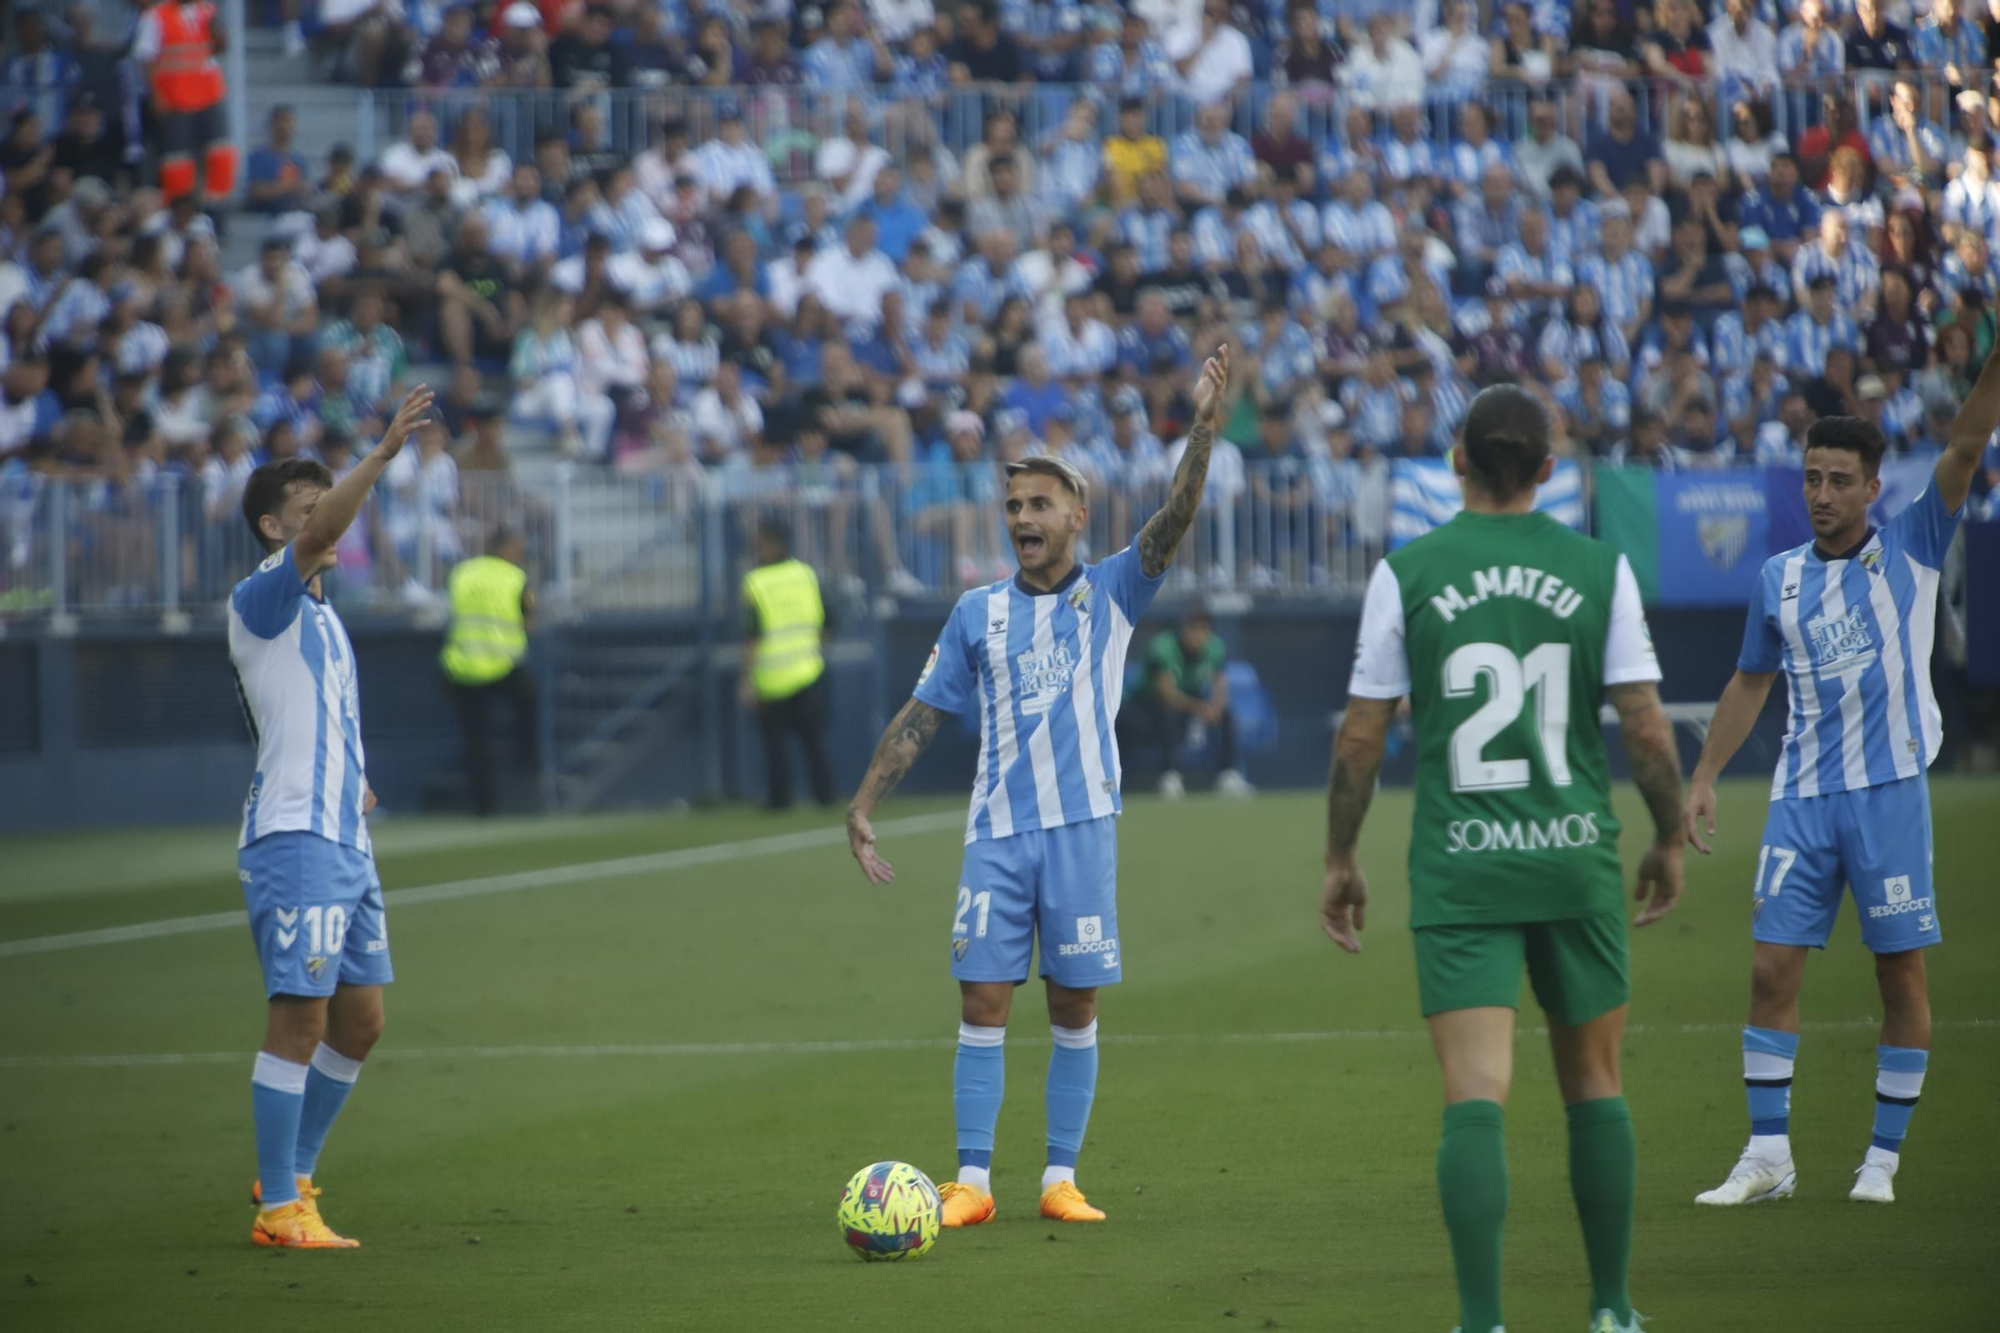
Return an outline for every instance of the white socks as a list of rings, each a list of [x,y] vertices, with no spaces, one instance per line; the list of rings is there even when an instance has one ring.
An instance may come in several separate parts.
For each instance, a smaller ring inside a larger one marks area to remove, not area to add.
[[[1788,1133],[1779,1135],[1751,1135],[1749,1142],[1749,1151],[1762,1159],[1775,1163],[1791,1161],[1791,1152]]]
[[[976,1188],[983,1192],[990,1193],[990,1168],[961,1165],[958,1170],[957,1180],[961,1184]]]
[[[1042,1177],[1041,1188],[1044,1193],[1057,1183],[1065,1182],[1075,1184],[1076,1172],[1073,1166],[1067,1167],[1050,1165],[1046,1167]]]

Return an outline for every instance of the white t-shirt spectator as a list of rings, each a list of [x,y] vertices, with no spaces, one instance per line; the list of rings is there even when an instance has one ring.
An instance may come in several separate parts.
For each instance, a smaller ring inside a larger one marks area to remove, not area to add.
[[[858,144],[843,136],[824,140],[815,152],[814,162],[816,178],[839,190],[830,200],[835,214],[845,215],[872,197],[874,179],[883,167],[892,163],[891,155],[879,146],[866,142]],[[844,186],[836,183],[845,180]]]
[[[1219,25],[1204,44],[1200,25],[1199,21],[1176,30],[1167,41],[1167,54],[1176,62],[1191,55],[1195,57],[1184,76],[1186,92],[1199,103],[1208,104],[1222,100],[1253,75],[1252,53],[1248,40],[1239,30],[1227,24]]]
[[[1777,37],[1771,26],[1753,17],[1743,34],[1738,33],[1732,20],[1725,12],[1710,23],[1707,32],[1710,48],[1710,65],[1718,79],[1738,81],[1756,88],[1769,89],[1778,82]]]
[[[671,253],[665,254],[656,262],[650,262],[637,250],[613,255],[606,263],[607,274],[612,282],[629,296],[636,307],[650,311],[678,301],[692,289],[691,276],[682,261]]]
[[[390,462],[382,477],[389,502],[385,507],[385,526],[392,544],[407,563],[415,563],[421,537],[428,535],[432,558],[440,564],[456,563],[462,552],[456,522],[459,497],[458,469],[449,452],[441,451],[426,457],[416,450],[406,449]]]
[[[880,250],[873,250],[857,260],[845,245],[823,251],[813,260],[806,273],[807,286],[829,311],[846,323],[871,330],[879,320],[883,294],[899,285],[895,266]]]
[[[636,388],[644,384],[650,368],[645,338],[636,325],[628,321],[612,337],[597,318],[583,321],[577,331],[576,339],[579,361],[577,376],[579,388],[587,394],[600,393],[612,388]]]
[[[1419,53],[1427,72],[1435,68],[1437,79],[1445,89],[1459,94],[1476,93],[1484,88],[1490,69],[1490,59],[1486,41],[1475,32],[1454,33],[1448,26],[1438,26],[1424,33],[1420,40]]]
[[[804,270],[799,269],[791,255],[787,255],[767,266],[766,270],[770,299],[775,310],[788,321],[795,315],[800,298],[808,288],[810,262]]]
[[[1353,104],[1371,110],[1384,109],[1421,103],[1424,97],[1425,77],[1423,63],[1417,52],[1407,41],[1395,37],[1388,43],[1385,51],[1378,57],[1371,42],[1360,42],[1349,55],[1341,76]]]
[[[514,167],[508,154],[498,149],[490,149],[483,169],[477,177],[469,177],[460,172],[451,189],[451,200],[461,208],[471,207],[504,194],[511,182]]]
[[[314,306],[316,300],[312,280],[304,267],[296,261],[288,261],[283,265],[276,282],[266,279],[259,264],[253,263],[240,272],[231,285],[239,304],[244,307],[264,305],[275,295],[279,298],[278,318],[287,324]]]
[[[459,175],[455,158],[442,147],[434,147],[426,152],[419,150],[405,140],[393,145],[383,152],[378,163],[384,176],[394,188],[409,191],[421,188],[433,172],[443,169],[455,182]]]
[[[696,445],[707,455],[733,454],[747,447],[751,438],[761,434],[765,422],[757,402],[746,393],[739,392],[734,406],[724,404],[717,389],[711,385],[695,395],[691,407],[690,433]]]
[[[294,244],[293,257],[315,285],[330,279],[341,277],[353,268],[358,258],[355,247],[345,235],[337,232],[332,237],[320,237],[316,231],[303,236]]]
[[[936,15],[932,0],[868,0],[867,9],[875,33],[888,45],[899,46],[907,41],[915,31],[934,27]]]

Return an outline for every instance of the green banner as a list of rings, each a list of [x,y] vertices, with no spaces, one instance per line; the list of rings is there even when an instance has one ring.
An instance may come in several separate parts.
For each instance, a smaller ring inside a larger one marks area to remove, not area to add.
[[[1601,466],[1593,469],[1595,533],[1626,554],[1647,605],[1656,604],[1659,596],[1659,540],[1654,471],[1650,468]]]

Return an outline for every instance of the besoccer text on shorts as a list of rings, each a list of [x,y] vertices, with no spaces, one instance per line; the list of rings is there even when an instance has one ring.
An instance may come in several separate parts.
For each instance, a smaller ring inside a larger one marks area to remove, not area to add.
[[[1013,577],[964,593],[953,609],[909,700],[884,732],[846,817],[850,848],[871,883],[889,884],[895,873],[877,850],[870,818],[931,742],[944,714],[978,710],[981,744],[949,939],[950,967],[963,995],[953,1083],[959,1175],[942,1186],[945,1227],[979,1224],[993,1218],[992,1154],[1004,1083],[1004,1041],[1014,988],[1026,982],[1038,943],[1053,1038],[1046,1088],[1047,1156],[1041,1183],[1041,1215],[1065,1223],[1102,1221],[1076,1185],[1076,1167],[1098,1079],[1097,992],[1122,979],[1116,892],[1120,765],[1114,727],[1133,627],[1150,605],[1199,506],[1229,383],[1228,349],[1206,360],[1193,391],[1194,419],[1168,498],[1128,547],[1095,564],[1079,563],[1075,546],[1088,520],[1088,483],[1060,458],[1032,457],[1008,465],[1004,518],[1020,569]]]
[[[257,1245],[297,1249],[356,1248],[322,1220],[314,1174],[321,1149],[383,1027],[383,989],[392,979],[384,901],[366,824],[375,799],[366,778],[353,647],[339,616],[322,592],[321,579],[374,484],[428,411],[433,396],[420,384],[404,401],[379,445],[336,482],[323,464],[303,457],[270,462],[253,471],[243,490],[243,514],[268,557],[230,595],[227,617],[228,644],[240,698],[256,749],[256,766],[245,803],[238,854],[239,874],[268,997],[266,1033],[253,1067],[252,1098],[258,1176],[251,1193],[259,1208],[251,1236]]]
[[[1355,850],[1394,721],[1406,698],[1417,743],[1416,799],[1407,866],[1419,993],[1445,1086],[1436,1175],[1455,1267],[1462,1333],[1497,1333],[1502,1327],[1501,1243],[1508,1196],[1502,1108],[1510,1090],[1516,1010],[1524,972],[1547,1018],[1559,1090],[1567,1109],[1571,1185],[1585,1241],[1591,1333],[1628,1333],[1639,1325],[1628,1295],[1637,1153],[1618,1063],[1630,990],[1616,816],[1598,712],[1608,698],[1621,721],[1632,772],[1653,819],[1653,837],[1636,877],[1640,927],[1667,915],[1680,896],[1682,803],[1679,765],[1635,576],[1623,554],[1534,510],[1536,488],[1552,474],[1548,419],[1538,400],[1516,385],[1495,385],[1473,399],[1452,462],[1463,486],[1464,512],[1378,563],[1366,592],[1349,697],[1331,764],[1322,923],[1332,941],[1358,954],[1369,893]]]
[[[1826,946],[1845,891],[1854,895],[1863,943],[1873,953],[1883,1008],[1872,1133],[1849,1198],[1889,1204],[1903,1142],[1926,1076],[1932,1029],[1924,951],[1943,938],[1932,876],[1932,832],[1926,772],[1942,744],[1942,725],[1930,668],[1942,566],[1963,512],[1975,470],[2000,421],[2000,360],[1990,356],[1954,421],[1930,483],[1920,496],[1878,530],[1869,523],[1886,442],[1879,427],[1856,417],[1822,417],[1805,438],[1804,496],[1814,540],[1766,561],[1752,595],[1737,669],[1719,701],[1691,784],[1686,816],[1688,841],[1705,853],[1716,826],[1715,780],[1750,732],[1780,671],[1788,686],[1788,716],[1753,878],[1751,1001],[1741,1048],[1751,1137],[1723,1183],[1697,1196],[1699,1204],[1738,1205],[1790,1196],[1798,1185],[1789,1136],[1790,1093],[1800,1040],[1799,996],[1808,950]]]

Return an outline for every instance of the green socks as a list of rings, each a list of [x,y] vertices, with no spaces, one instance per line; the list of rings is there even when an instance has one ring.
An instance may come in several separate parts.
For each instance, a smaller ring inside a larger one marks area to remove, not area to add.
[[[1608,1309],[1622,1325],[1632,1320],[1627,1277],[1632,1238],[1636,1167],[1636,1146],[1629,1110],[1622,1096],[1574,1103],[1567,1108],[1571,1189],[1582,1228],[1591,1280],[1591,1312]]]
[[[1494,1101],[1474,1100],[1452,1104],[1445,1109],[1437,1162],[1438,1186],[1450,1239],[1461,1305],[1461,1327],[1468,1333],[1483,1333],[1502,1325],[1501,1298],[1502,1233],[1508,1202],[1502,1107]],[[1629,1238],[1630,1172],[1630,1136],[1627,1124],[1626,1234]],[[1621,1251],[1619,1291],[1623,1292]]]

